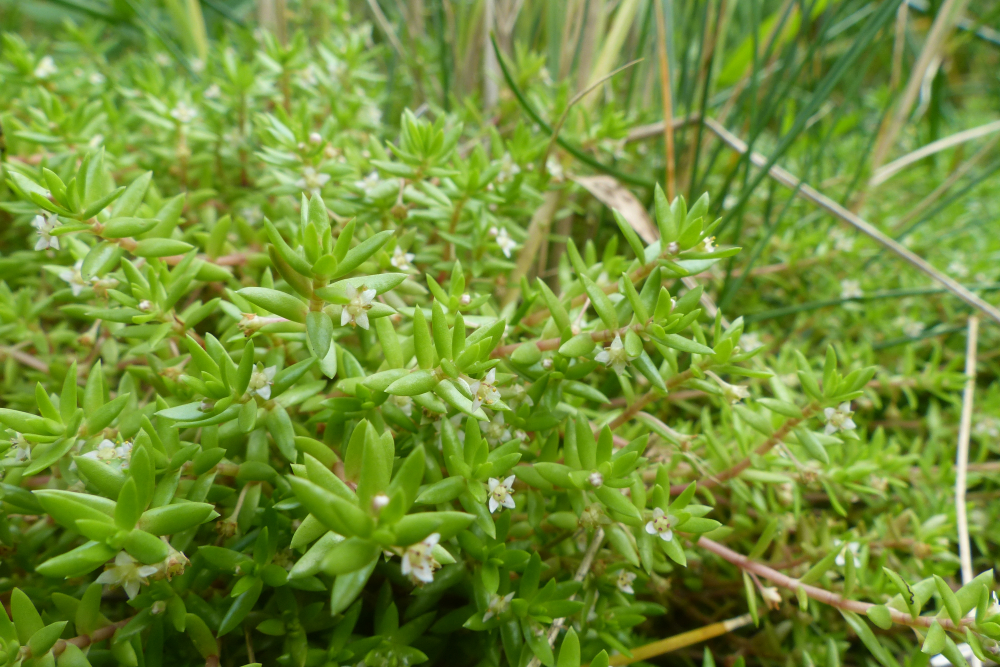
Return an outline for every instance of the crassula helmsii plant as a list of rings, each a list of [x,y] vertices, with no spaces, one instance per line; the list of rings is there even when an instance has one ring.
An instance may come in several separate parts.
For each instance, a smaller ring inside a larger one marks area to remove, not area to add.
[[[759,640],[777,661],[834,665],[862,645],[887,666],[901,653],[945,655],[963,665],[956,641],[984,657],[1000,634],[989,571],[955,593],[949,583],[953,561],[890,561],[869,535],[909,530],[928,553],[941,555],[941,520],[907,527],[884,515],[855,526],[846,503],[901,483],[917,458],[853,414],[876,370],[828,353],[817,360],[784,348],[768,368],[761,347],[678,279],[700,274],[739,249],[714,246],[707,195],[690,204],[654,193],[656,241],[645,243],[622,215],[603,248],[574,231],[556,273],[531,280],[520,255],[532,241],[527,223],[547,192],[574,187],[557,160],[540,169],[551,139],[521,124],[507,133],[465,130],[454,116],[403,113],[397,134],[379,124],[380,84],[366,28],[341,27],[313,47],[300,33],[285,47],[268,35],[220,47],[196,79],[178,76],[154,54],[96,57],[98,33],[72,28],[72,58],[30,49],[14,35],[4,36],[2,118],[8,148],[0,309],[4,388],[0,450],[0,665],[409,665],[606,665],[669,633],[658,619],[683,603],[760,621],[769,608],[788,616]]]

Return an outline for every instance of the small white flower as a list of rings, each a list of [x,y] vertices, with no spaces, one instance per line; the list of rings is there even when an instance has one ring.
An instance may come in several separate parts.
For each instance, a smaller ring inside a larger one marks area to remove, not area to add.
[[[409,396],[390,396],[390,400],[407,416],[412,416],[413,408],[413,399]]]
[[[483,619],[484,624],[492,618],[498,618],[508,610],[510,603],[514,596],[514,591],[510,593],[502,597],[496,594],[492,594],[487,610],[484,614]]]
[[[50,56],[44,56],[38,63],[34,71],[34,76],[39,79],[46,79],[55,74],[58,70],[53,58]]]
[[[905,336],[910,337],[917,337],[925,330],[925,325],[921,322],[905,316],[900,316],[894,320],[894,325],[900,329]]]
[[[384,494],[376,494],[372,499],[372,508],[375,513],[379,512],[390,503],[390,499],[388,495]]]
[[[354,186],[363,190],[366,194],[374,189],[380,182],[380,178],[377,171],[374,170],[361,180],[355,181]]]
[[[415,254],[404,251],[400,246],[397,245],[390,260],[391,265],[402,271],[406,271],[412,269],[412,262],[415,258]]]
[[[474,413],[481,405],[491,406],[498,400],[500,396],[499,392],[494,385],[495,381],[495,369],[490,369],[487,373],[484,379],[475,381],[468,386],[473,395],[472,410]]]
[[[115,456],[121,463],[121,468],[125,470],[129,468],[131,455],[133,447],[133,443],[130,441],[124,441],[123,443],[115,448]]]
[[[346,326],[349,322],[352,326],[359,326],[364,330],[369,330],[369,321],[367,311],[371,309],[373,300],[377,293],[375,289],[370,289],[363,285],[359,288],[349,284],[346,289],[349,303],[343,306],[341,320],[341,326]]]
[[[956,260],[948,265],[948,272],[957,278],[967,278],[969,275],[969,268],[962,262]]]
[[[37,231],[39,236],[34,247],[36,251],[43,250],[47,248],[60,249],[60,244],[59,237],[50,234],[62,224],[55,214],[51,214],[46,217],[42,215],[36,215],[31,224]]]
[[[309,142],[315,144],[319,144],[323,142],[323,136],[318,132],[311,132],[309,135]]]
[[[159,52],[154,55],[153,59],[155,63],[162,67],[166,67],[172,65],[173,61],[171,57],[167,53]]]
[[[23,462],[30,461],[31,457],[31,445],[27,441],[22,434],[15,432],[10,441],[13,448],[13,457],[15,462]]]
[[[184,553],[177,550],[167,542],[166,538],[162,538],[167,545],[169,550],[166,558],[155,565],[157,579],[165,578],[171,580],[173,576],[178,576],[182,574],[190,562]]]
[[[855,423],[851,418],[852,414],[850,402],[844,402],[836,408],[829,407],[824,410],[824,414],[826,421],[825,434],[830,435],[841,430],[853,430],[857,427]]]
[[[141,300],[138,305],[138,309],[142,312],[148,312],[152,309],[153,303],[149,300]]]
[[[846,547],[842,550],[835,559],[835,564],[840,567],[844,567],[846,563],[846,554],[849,553],[852,555],[853,561],[855,568],[861,568],[861,562],[859,556],[861,545],[857,542],[852,541],[852,542],[847,543]],[[835,540],[835,547],[843,544],[844,543],[840,540]]]
[[[604,480],[603,476],[600,472],[596,471],[588,476],[588,481],[593,488],[600,488],[603,484]]]
[[[311,166],[308,166],[303,169],[301,178],[296,183],[297,186],[314,194],[319,194],[323,187],[330,179],[330,175],[325,173],[319,172]]]
[[[440,540],[440,533],[433,533],[422,542],[409,546],[403,554],[401,571],[415,582],[429,583],[433,582],[433,572],[441,566],[433,556],[433,550]]]
[[[858,280],[850,279],[845,279],[840,282],[841,288],[841,299],[855,299],[863,297],[864,293],[860,286],[860,282]]]
[[[205,67],[205,62],[198,58],[193,58],[190,62],[191,68],[194,73],[199,74],[204,71]]]
[[[729,210],[735,207],[739,201],[739,196],[734,194],[729,194],[724,198],[723,203],[723,210]]]
[[[499,479],[495,478],[488,479],[489,495],[488,505],[491,513],[492,513],[502,506],[511,509],[515,509],[515,502],[512,493],[512,489],[515,478],[512,474],[501,483]]]
[[[512,180],[521,170],[518,164],[513,159],[510,153],[505,153],[501,159],[500,170],[496,178],[497,183],[503,183]]]
[[[138,595],[141,584],[148,584],[147,577],[157,573],[158,569],[156,566],[139,564],[134,558],[124,551],[120,551],[115,558],[114,565],[102,573],[95,581],[101,584],[118,585],[123,588],[130,600]]]
[[[995,439],[1000,438],[1000,422],[991,417],[984,417],[973,427],[973,433],[980,437],[991,439]]]
[[[489,445],[494,446],[498,445],[511,439],[510,428],[506,425],[503,413],[498,411],[485,428],[483,434]],[[464,436],[464,432],[461,432],[460,437]]]
[[[776,587],[761,587],[761,595],[768,607],[772,609],[776,609],[780,607],[782,600],[781,594]]]
[[[459,298],[459,303],[463,306],[467,306],[471,304],[472,298],[470,294],[464,292]]]
[[[750,352],[763,346],[763,344],[758,333],[752,332],[750,333],[743,333],[740,338],[739,347],[746,352]]]
[[[616,582],[618,589],[622,592],[628,594],[634,594],[634,590],[632,584],[637,577],[636,573],[631,572],[622,568],[619,572]]]
[[[182,124],[190,124],[198,114],[197,109],[183,101],[180,101],[170,112],[171,117]]]
[[[104,461],[110,461],[117,458],[116,448],[114,442],[108,439],[105,439],[101,441],[96,449],[86,453],[82,456],[97,460]]]
[[[518,244],[510,236],[506,229],[493,227],[491,230],[491,234],[495,235],[495,239],[497,244],[503,253],[507,258],[511,258],[511,252],[517,248]]]
[[[734,385],[726,382],[713,372],[707,370],[706,374],[710,376],[722,390],[724,398],[731,404],[735,404],[749,396],[749,391],[746,386],[738,385]]]
[[[714,245],[715,237],[705,237],[700,243],[693,248],[696,252],[707,253],[711,253],[716,249]]]
[[[609,347],[601,350],[595,357],[595,361],[599,363],[603,363],[607,366],[613,368],[616,374],[621,375],[624,373],[629,362],[629,358],[619,334],[616,333],[614,339]]]
[[[263,219],[263,213],[260,205],[253,205],[245,207],[240,210],[240,214],[252,228],[254,226]]]
[[[546,163],[546,169],[551,176],[553,181],[557,182],[562,182],[565,177],[562,165],[554,158],[550,157]]]
[[[255,395],[265,400],[269,400],[271,396],[271,386],[276,373],[276,366],[270,366],[264,369],[259,364],[251,377],[248,386],[248,391],[252,396]]]
[[[669,542],[673,539],[672,525],[677,519],[672,515],[667,515],[662,508],[657,507],[654,510],[652,519],[645,524],[645,530],[648,534],[658,536],[664,541]]]
[[[83,280],[81,272],[83,260],[78,260],[75,264],[73,268],[68,268],[59,273],[59,278],[68,283],[72,291],[73,296],[78,296],[86,289],[90,286],[87,281]]]
[[[98,72],[94,72],[89,75],[88,80],[91,85],[97,86],[105,83],[106,79],[102,73]]]
[[[213,84],[205,90],[203,95],[205,99],[218,99],[221,95],[221,87],[217,84]]]
[[[853,250],[855,242],[855,238],[846,234],[842,231],[838,229],[832,233],[833,241],[833,246],[836,251],[845,252],[850,252]]]

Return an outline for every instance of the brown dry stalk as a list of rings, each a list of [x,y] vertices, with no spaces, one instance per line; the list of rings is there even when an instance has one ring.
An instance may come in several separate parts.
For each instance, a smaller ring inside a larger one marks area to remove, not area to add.
[[[697,545],[733,564],[742,570],[764,578],[775,584],[794,591],[803,590],[809,598],[843,610],[866,615],[868,610],[876,604],[847,599],[828,590],[804,583],[734,551],[723,545],[705,537],[700,537],[697,541]],[[940,624],[944,629],[964,634],[964,627],[975,619],[964,619],[961,625],[957,626],[950,619],[933,616],[918,616],[914,618],[908,613],[887,607],[893,622],[899,624],[917,628],[928,628],[935,622]]]
[[[658,41],[657,48],[664,119],[663,126],[663,132],[665,145],[666,171],[666,193],[669,201],[673,201],[675,194],[675,158],[671,77],[666,45],[666,20],[661,2],[655,2]]]
[[[811,417],[818,409],[818,404],[812,403],[802,410],[803,418],[790,418],[770,436],[755,449],[754,456],[764,456],[787,437],[791,430]],[[738,463],[699,483],[700,488],[710,488],[715,487],[737,476],[752,465],[752,456],[748,456]],[[688,484],[682,484],[671,485],[671,494],[682,493]]]
[[[974,578],[966,504],[966,493],[970,435],[973,407],[976,372],[976,362],[979,320],[976,316],[970,316],[968,323],[968,328],[965,373],[966,381],[963,393],[956,466],[955,503],[958,533],[958,543],[963,584],[967,583]]]
[[[123,627],[134,617],[130,617],[103,627],[88,635],[84,634],[67,640],[60,639],[54,644],[51,650],[53,654],[57,656],[64,652],[68,644],[73,644],[82,650],[94,644],[111,638],[119,628]],[[26,660],[31,657],[31,651],[29,647],[25,646],[22,650],[22,657]]]
[[[869,237],[939,283],[946,289],[970,306],[983,312],[996,322],[1000,324],[1000,309],[985,301],[949,276],[940,271],[924,259],[881,231],[873,225],[805,183],[783,168],[774,165],[769,168],[768,173],[773,179]],[[765,168],[770,161],[761,154],[749,151],[747,144],[729,131],[713,118],[705,117],[704,124],[725,143],[735,150],[743,154],[749,153],[749,160],[759,168]]]
[[[752,623],[752,618],[748,613],[741,616],[715,623],[631,649],[632,658],[621,654],[610,657],[609,664],[613,666],[630,664],[684,648],[722,635]]]

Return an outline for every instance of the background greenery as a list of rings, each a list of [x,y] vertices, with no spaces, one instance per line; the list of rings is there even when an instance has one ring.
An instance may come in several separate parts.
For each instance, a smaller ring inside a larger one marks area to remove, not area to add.
[[[835,471],[812,462],[789,473],[738,480],[711,503],[747,554],[775,516],[784,530],[766,560],[779,570],[809,565],[840,537],[863,545],[864,586],[871,600],[894,592],[881,567],[895,568],[914,581],[937,574],[959,582],[954,480],[970,307],[884,246],[784,187],[723,143],[701,119],[712,118],[766,157],[858,215],[991,303],[1000,285],[997,188],[1000,85],[1000,4],[970,2],[824,1],[482,0],[283,1],[0,0],[0,26],[5,32],[0,109],[8,160],[67,169],[88,150],[105,147],[119,175],[154,170],[155,200],[188,192],[189,240],[203,247],[216,219],[233,214],[234,249],[260,253],[264,241],[252,218],[297,219],[298,173],[282,156],[315,129],[347,160],[347,193],[369,198],[355,208],[341,190],[326,202],[333,214],[375,225],[391,219],[396,192],[374,192],[365,180],[385,143],[405,132],[404,110],[455,129],[460,164],[511,176],[532,171],[526,190],[496,203],[518,247],[509,263],[497,250],[469,278],[470,290],[496,294],[496,312],[515,300],[518,277],[545,279],[555,290],[571,281],[570,239],[590,266],[612,257],[624,239],[609,207],[574,178],[603,173],[617,179],[608,196],[620,202],[626,189],[652,210],[655,182],[692,203],[707,191],[716,246],[744,248],[696,277],[729,320],[744,319],[743,347],[763,346],[757,360],[794,388],[797,352],[819,361],[831,345],[843,367],[876,366],[879,372],[853,405],[865,447]],[[34,411],[26,346],[61,376],[70,357],[119,364],[129,353],[107,338],[94,348],[91,324],[68,316],[53,323],[24,301],[55,278],[33,254],[29,211],[7,190],[1,215],[2,338],[4,407]],[[755,629],[728,633],[709,644],[718,661],[744,656],[752,664],[864,664],[873,660],[842,621],[822,624],[787,599]],[[1000,394],[995,386],[997,323],[984,315],[980,332],[969,472],[969,519],[976,574],[993,567],[999,549],[992,529],[999,509],[996,485]],[[666,612],[643,622],[637,634],[652,640],[735,616],[748,606],[733,571],[704,566],[650,581],[643,595]],[[716,426],[745,449],[745,435],[716,422],[715,398],[689,388],[647,410],[661,423],[701,439],[655,453],[673,465],[698,465]],[[420,265],[444,282],[454,263],[428,246],[417,247],[404,222],[399,235]],[[901,664],[927,664],[912,633],[878,634]],[[171,114],[182,102],[198,109],[197,122],[180,144]],[[981,126],[977,136],[912,159],[919,148]],[[658,658],[660,664],[700,664],[701,646]],[[603,382],[615,410],[632,402],[628,390]],[[257,113],[279,117],[297,133],[290,142]],[[664,117],[676,122],[670,161],[662,128]],[[20,585],[8,559],[0,589]],[[37,76],[46,55],[52,55],[59,74]],[[480,236],[467,244],[442,236],[475,256]],[[783,485],[794,478],[798,491],[789,502]],[[499,61],[488,37],[495,32]]]

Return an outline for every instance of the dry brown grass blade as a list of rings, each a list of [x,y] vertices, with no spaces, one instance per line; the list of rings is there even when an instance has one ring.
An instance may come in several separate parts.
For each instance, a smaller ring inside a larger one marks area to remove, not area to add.
[[[938,57],[946,39],[958,22],[969,0],[945,0],[939,9],[920,54],[912,70],[905,89],[892,114],[888,116],[879,133],[872,156],[872,172],[877,171],[885,161],[908,118],[917,99],[925,75],[934,60]]]
[[[626,143],[631,143],[648,139],[664,134],[666,122],[662,121],[635,127],[628,134],[625,139]],[[672,118],[670,122],[672,130],[676,130],[687,125],[698,122],[700,117],[697,113],[692,115],[675,118]]]
[[[603,175],[594,176],[570,176],[574,181],[583,187],[597,199],[610,208],[618,211],[630,224],[637,233],[647,244],[655,242],[659,237],[658,230],[640,201],[636,198],[634,194],[611,176]]]
[[[928,156],[950,148],[1000,131],[1000,120],[959,132],[926,145],[880,168],[874,172],[869,182],[869,186],[875,187],[883,183],[907,167]]]
[[[775,165],[769,169],[768,174],[778,182],[869,237],[939,283],[946,289],[970,306],[982,312],[995,322],[1000,323],[1000,310],[988,303],[917,255],[857,215],[803,182],[789,172]],[[725,143],[738,152],[745,154],[749,152],[747,144],[729,131],[713,118],[707,117],[704,120],[706,126]],[[770,161],[760,153],[752,152],[749,156],[750,161],[759,168],[765,168]]]
[[[751,615],[747,614],[715,623],[631,649],[632,657],[619,654],[611,657],[609,662],[611,666],[626,665],[648,659],[694,645],[722,635],[753,623]]]
[[[659,66],[660,84],[664,119],[663,124],[664,145],[666,168],[666,193],[669,201],[674,201],[676,185],[676,170],[675,157],[671,76],[667,52],[666,21],[661,1],[655,0],[655,10],[657,29],[657,50]]]
[[[994,135],[971,157],[957,168],[939,185],[901,219],[894,225],[893,229],[898,230],[906,227],[970,171],[984,157],[1000,142],[1000,135]]]
[[[614,178],[606,175],[597,176],[572,177],[572,179],[586,189],[596,198],[610,208],[619,212],[627,221],[645,243],[651,244],[660,238],[658,229],[639,200],[626,188]],[[714,319],[719,309],[714,301],[707,293],[703,293],[700,301],[709,317]],[[699,283],[692,275],[681,280],[688,289],[696,289]],[[723,325],[729,327],[729,321],[724,318]]]
[[[502,299],[502,305],[505,306],[515,300],[520,294],[519,282],[521,277],[528,275],[542,245],[543,237],[546,237],[562,200],[562,190],[551,190],[546,192],[544,201],[534,213],[527,232],[527,239],[518,256],[516,267],[511,276],[507,290]]]
[[[616,69],[590,85],[584,90],[577,94],[571,99],[553,127],[552,133],[546,151],[541,160],[541,169],[543,175],[546,171],[548,159],[555,145],[561,130],[572,108],[585,97],[589,93],[619,73],[641,62],[643,59],[636,59]]]
[[[966,382],[963,393],[956,466],[955,503],[958,532],[958,541],[962,578],[963,583],[967,583],[974,578],[965,498],[966,494],[970,436],[974,397],[976,370],[978,327],[979,322],[977,316],[970,316],[968,323],[965,375],[966,373]]]

